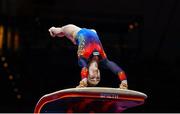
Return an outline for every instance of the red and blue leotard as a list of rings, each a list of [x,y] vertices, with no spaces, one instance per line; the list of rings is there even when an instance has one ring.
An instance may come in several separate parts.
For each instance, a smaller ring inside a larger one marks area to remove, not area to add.
[[[81,56],[88,60],[91,55],[94,51],[98,51],[100,55],[102,58],[102,59],[106,58],[106,55],[104,51],[101,43],[97,34],[97,33],[94,32],[94,31],[87,29],[82,29],[77,33],[76,38],[76,43],[78,46],[78,51],[77,53],[79,58]]]
[[[78,52],[77,50],[78,58],[78,62],[80,66],[81,67],[82,67],[81,75],[82,79],[86,77],[87,77],[88,73],[87,69],[86,69],[88,64],[86,64],[90,61],[90,57],[91,57],[93,52],[95,51],[99,52],[99,55],[101,59],[99,62],[100,62],[100,64],[109,69],[114,73],[119,76],[119,78],[122,82],[122,80],[126,80],[126,76],[124,72],[117,64],[112,61],[110,61],[108,60],[101,43],[97,34],[97,33],[89,29],[83,28],[77,33],[75,37],[76,43],[78,46]]]

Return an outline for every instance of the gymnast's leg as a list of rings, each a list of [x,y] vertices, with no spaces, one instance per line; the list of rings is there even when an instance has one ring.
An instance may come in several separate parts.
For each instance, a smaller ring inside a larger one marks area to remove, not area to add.
[[[114,62],[109,60],[106,58],[105,59],[101,61],[101,65],[103,65],[103,67],[110,69],[114,74],[118,76],[119,80],[121,81],[120,88],[123,89],[127,89],[128,88],[127,79],[125,72],[115,63]]]
[[[81,68],[82,68],[81,71],[81,80],[78,86],[76,87],[78,88],[83,87],[87,87],[87,82],[88,74],[87,61],[86,59],[80,56],[79,58],[78,56],[78,63]]]

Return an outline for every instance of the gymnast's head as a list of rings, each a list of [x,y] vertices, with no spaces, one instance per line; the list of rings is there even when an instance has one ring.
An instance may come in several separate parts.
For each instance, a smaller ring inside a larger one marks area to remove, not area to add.
[[[92,60],[89,65],[89,68],[88,72],[89,70],[88,78],[87,82],[89,86],[96,86],[100,81],[100,70],[98,68],[98,62],[96,60]]]

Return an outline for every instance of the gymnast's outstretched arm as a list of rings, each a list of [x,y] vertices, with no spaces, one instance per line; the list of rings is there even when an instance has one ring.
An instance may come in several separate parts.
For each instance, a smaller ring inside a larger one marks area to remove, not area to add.
[[[51,27],[49,30],[51,36],[54,37],[64,37],[65,36],[69,39],[75,44],[76,44],[75,40],[75,36],[77,33],[77,32],[81,30],[81,28],[77,26],[72,24],[70,24],[60,27]]]

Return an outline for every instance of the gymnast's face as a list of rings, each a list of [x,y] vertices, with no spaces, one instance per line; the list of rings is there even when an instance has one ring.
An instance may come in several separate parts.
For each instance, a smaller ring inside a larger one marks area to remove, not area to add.
[[[99,71],[97,62],[94,61],[90,63],[89,70],[88,81],[89,85],[94,86],[96,86],[100,81],[100,71]]]

